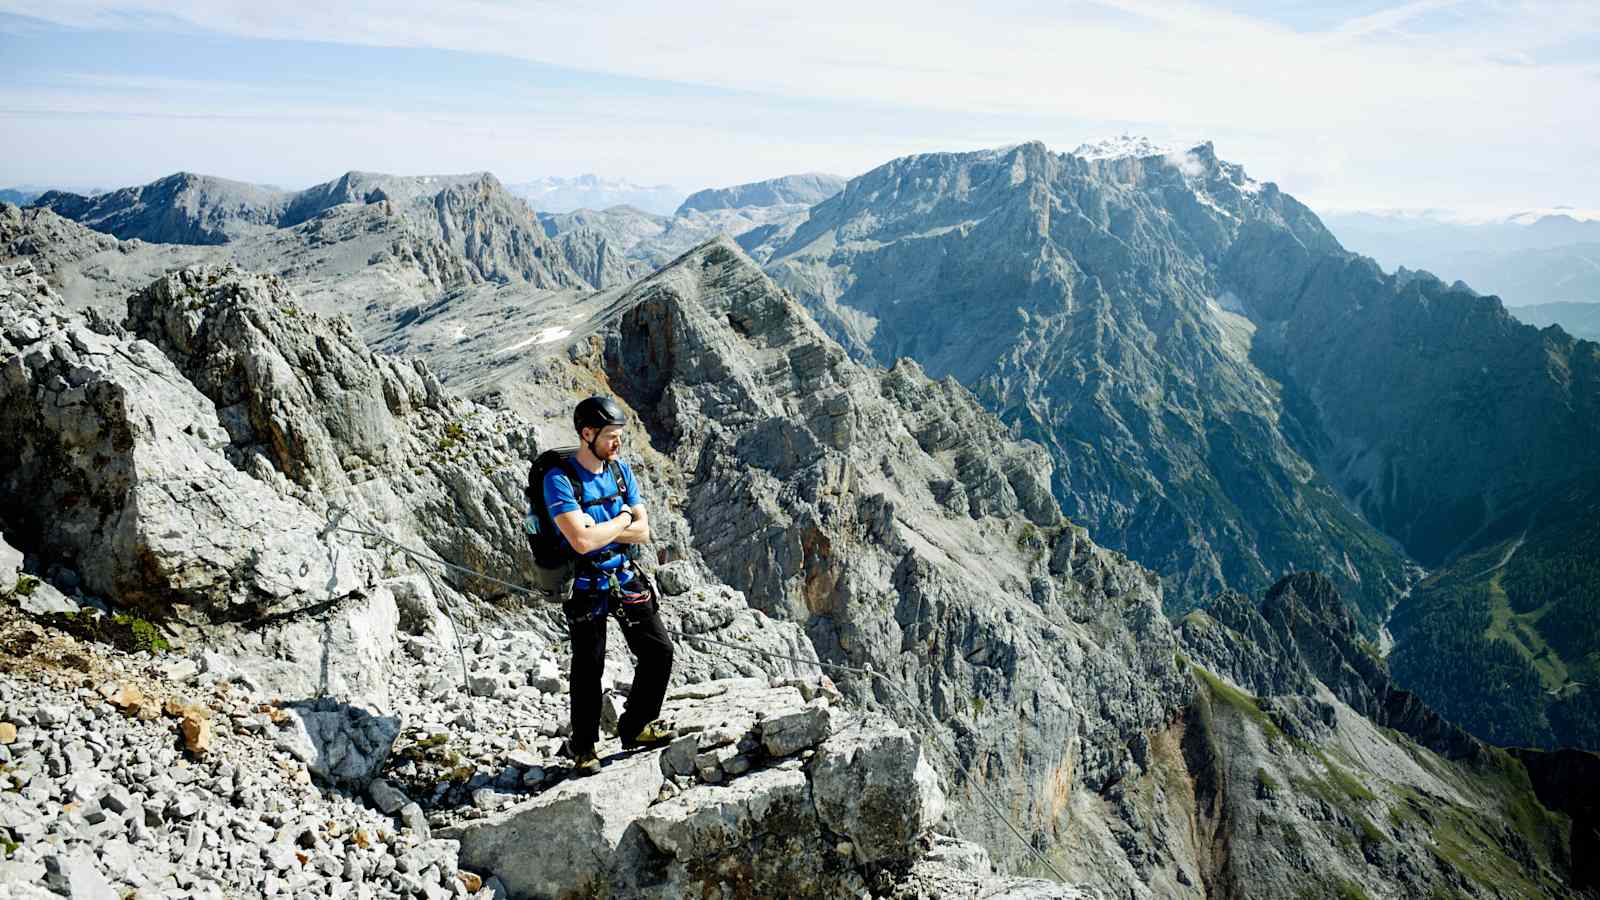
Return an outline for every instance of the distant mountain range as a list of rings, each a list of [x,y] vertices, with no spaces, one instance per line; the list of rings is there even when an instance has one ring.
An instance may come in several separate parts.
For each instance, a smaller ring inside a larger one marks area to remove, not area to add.
[[[4,202],[19,205],[26,205],[30,203],[45,191],[41,190],[8,188],[0,190],[0,202]]]
[[[1443,212],[1341,212],[1322,215],[1323,221],[1347,249],[1373,257],[1387,270],[1403,267],[1428,271],[1447,282],[1462,280],[1478,292],[1498,295],[1508,307],[1565,302],[1600,302],[1600,212],[1558,208],[1469,220]]]
[[[621,179],[611,179],[592,174],[586,174],[571,178],[551,177],[507,185],[512,193],[525,199],[539,212],[557,214],[583,209],[597,210],[618,206],[630,206],[651,214],[672,215],[687,193],[670,185],[640,185]]]
[[[687,198],[671,216],[656,215],[631,206],[617,206],[602,210],[582,209],[561,215],[538,214],[548,234],[558,242],[571,263],[597,286],[608,287],[625,283],[652,272],[703,241],[722,233],[743,240],[751,234],[764,234],[802,220],[810,206],[839,192],[846,182],[840,177],[813,173],[780,177],[766,181],[699,191]]]
[[[1541,328],[1556,324],[1573,336],[1600,342],[1600,300],[1584,303],[1558,303],[1538,304],[1509,308],[1509,312],[1521,321]]]

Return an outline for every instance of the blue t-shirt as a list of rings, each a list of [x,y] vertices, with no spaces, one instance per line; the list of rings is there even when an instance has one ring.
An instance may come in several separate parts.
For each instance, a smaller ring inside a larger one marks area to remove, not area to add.
[[[572,475],[577,474],[583,501],[594,501],[618,492],[609,462],[599,474],[591,473],[575,460],[569,460],[570,464],[551,469],[545,476],[543,487],[546,505],[552,519],[571,511],[580,510],[588,515],[598,524],[619,516],[625,506],[632,506],[641,503],[638,487],[627,462],[617,461],[624,481],[623,495],[603,503],[589,503],[580,506],[579,499],[573,492]],[[620,568],[625,562],[624,545],[615,542],[585,555],[602,571]],[[562,534],[562,542],[570,544]],[[620,580],[632,580],[630,575]]]

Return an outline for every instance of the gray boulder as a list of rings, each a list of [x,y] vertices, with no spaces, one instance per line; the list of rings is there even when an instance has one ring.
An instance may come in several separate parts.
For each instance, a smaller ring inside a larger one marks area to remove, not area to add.
[[[922,756],[914,739],[903,728],[882,728],[845,733],[823,745],[809,766],[818,817],[833,833],[849,836],[858,861],[869,864],[910,857],[916,840],[942,818],[946,801],[935,772]]]
[[[55,613],[71,613],[79,610],[79,604],[48,582],[31,577],[24,583],[19,579],[18,585],[20,589],[16,590],[15,597],[21,609],[34,615],[45,615]]]
[[[368,794],[378,808],[387,815],[394,815],[407,805],[410,801],[404,792],[385,779],[377,778],[372,781],[368,787]]]
[[[692,563],[686,560],[678,560],[658,567],[655,571],[654,579],[661,592],[669,596],[676,596],[684,594],[703,583],[703,579],[695,569]]]
[[[768,754],[775,757],[787,756],[815,746],[828,738],[832,731],[832,720],[830,711],[827,706],[818,704],[799,711],[769,718],[762,721],[760,731],[762,745]]]
[[[380,771],[400,730],[399,721],[391,717],[375,716],[359,708],[339,704],[332,701],[319,701],[311,704],[287,707],[289,722],[276,736],[278,746],[306,764],[313,777],[329,784],[363,790]]]
[[[637,754],[609,763],[598,776],[566,781],[531,801],[465,825],[439,831],[440,836],[461,841],[460,865],[474,871],[493,874],[505,884],[512,897],[559,896],[602,893],[618,864],[624,834],[656,799],[664,780],[656,753]]]
[[[71,900],[119,900],[119,895],[106,878],[96,867],[92,854],[81,851],[73,853],[45,856],[45,883],[58,894]]]
[[[0,594],[6,594],[13,590],[18,582],[20,571],[24,563],[23,553],[10,546],[0,535]]]

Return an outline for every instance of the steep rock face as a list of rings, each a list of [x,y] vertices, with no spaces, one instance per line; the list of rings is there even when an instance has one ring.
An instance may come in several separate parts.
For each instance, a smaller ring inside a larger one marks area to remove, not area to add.
[[[1220,276],[1219,265],[1243,228],[1255,227],[1286,235],[1308,252],[1338,253],[1338,246],[1307,210],[1269,184],[1259,184],[1200,144],[1177,160],[1168,156],[1083,158],[1027,144],[1008,150],[899,159],[854,179],[775,246],[768,267],[852,353],[887,363],[904,356],[918,360],[934,377],[953,375],[1024,436],[1043,443],[1056,463],[1054,490],[1068,515],[1088,526],[1096,539],[1163,573],[1170,607],[1182,610],[1225,588],[1262,591],[1283,572],[1311,568],[1329,572],[1371,620],[1381,616],[1406,578],[1403,557],[1346,506],[1313,462],[1305,434],[1283,427],[1283,390],[1250,360],[1256,327]]]
[[[1296,387],[1295,417],[1327,438],[1319,449],[1324,465],[1370,520],[1397,539],[1426,566],[1442,564],[1490,530],[1522,528],[1536,509],[1575,481],[1593,485],[1600,476],[1600,467],[1582,450],[1600,440],[1600,346],[1517,323],[1495,299],[1450,286],[1422,272],[1386,277],[1370,260],[1313,253],[1282,233],[1254,226],[1242,232],[1223,266],[1262,329],[1256,352],[1267,371]]]
[[[547,288],[579,286],[584,283],[570,269],[557,249],[548,241],[531,210],[523,203],[510,195],[494,177],[486,173],[470,181],[446,187],[430,198],[440,241],[475,268],[478,276],[484,281],[506,281],[515,278],[534,287]]]
[[[1328,692],[1257,699],[1215,676],[1196,669],[1206,687],[1174,736],[1182,754],[1162,755],[1195,786],[1197,830],[1207,837],[1204,878],[1209,896],[1376,896],[1559,897],[1575,895],[1567,819],[1541,806],[1522,766],[1501,751],[1474,762],[1449,760],[1369,721]]]
[[[1311,692],[1311,675],[1296,655],[1291,635],[1280,635],[1264,617],[1253,601],[1238,593],[1226,593],[1186,615],[1179,624],[1179,639],[1189,655],[1212,671],[1223,675],[1255,694],[1262,696]]]
[[[1184,618],[1179,639],[1205,688],[1183,723],[1184,769],[1196,784],[1200,817],[1218,854],[1206,880],[1215,894],[1292,895],[1303,878],[1321,886],[1316,892],[1391,891],[1414,896],[1447,889],[1473,896],[1554,896],[1582,886],[1583,872],[1573,866],[1577,841],[1531,770],[1448,722],[1390,680],[1386,669],[1359,637],[1347,608],[1327,578],[1305,574],[1287,577],[1269,591],[1258,608],[1241,596],[1224,597]]]
[[[1429,708],[1417,696],[1397,685],[1373,646],[1362,638],[1352,614],[1330,580],[1312,572],[1286,577],[1268,591],[1259,606],[1239,595],[1225,595],[1185,618],[1179,629],[1180,641],[1193,660],[1260,697],[1315,694],[1319,684],[1353,710],[1381,726],[1395,729],[1447,759],[1481,760],[1487,752],[1487,746]]]
[[[372,354],[343,319],[325,319],[302,310],[297,299],[276,279],[227,270],[189,270],[165,276],[128,300],[128,328],[160,349],[216,407],[229,439],[223,451],[236,467],[264,481],[276,483],[320,511],[330,506],[351,507],[419,536],[430,551],[514,584],[526,574],[520,529],[523,435],[512,420],[445,395],[430,371],[418,363]],[[505,592],[486,583],[472,588],[491,597]]]
[[[1571,882],[1574,889],[1600,893],[1600,757],[1594,753],[1569,748],[1551,752],[1516,748],[1509,752],[1527,767],[1530,780],[1542,804],[1571,816],[1570,847],[1573,868]]]
[[[644,267],[634,264],[630,264],[612,244],[610,237],[604,231],[594,228],[578,228],[560,233],[555,237],[555,243],[566,261],[578,275],[595,288],[604,289],[625,285],[644,273],[636,270]]]
[[[685,512],[695,549],[713,572],[775,617],[803,624],[823,659],[871,667],[889,676],[892,687],[858,680],[846,687],[854,698],[891,710],[906,725],[935,728],[982,784],[1016,806],[1019,825],[1048,847],[1105,834],[1104,818],[1068,815],[1066,797],[1076,789],[1098,790],[1141,769],[1128,744],[1165,723],[1188,693],[1173,664],[1172,632],[1159,614],[1159,588],[1147,571],[1091,544],[1081,529],[1064,522],[1047,489],[1050,463],[1038,446],[1016,443],[958,384],[929,382],[912,363],[887,371],[867,369],[853,361],[728,240],[703,245],[627,293],[616,305],[627,311],[605,345],[610,383],[644,416],[656,444],[687,477]],[[1021,850],[984,809],[975,784],[953,773],[954,820],[1010,862],[1021,860]],[[1077,867],[1057,854],[1072,877],[1117,884],[1126,873]]]

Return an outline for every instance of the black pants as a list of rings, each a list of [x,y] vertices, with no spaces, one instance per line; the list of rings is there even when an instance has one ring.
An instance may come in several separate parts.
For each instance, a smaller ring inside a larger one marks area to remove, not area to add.
[[[601,703],[601,678],[604,668],[609,614],[580,619],[596,606],[596,596],[578,592],[565,605],[572,642],[572,661],[570,679],[571,748],[575,756],[592,751],[598,739]],[[646,725],[659,716],[672,666],[673,646],[657,612],[657,602],[652,601],[639,611],[623,610],[622,634],[636,660],[635,677],[619,722],[618,735],[632,739]]]

